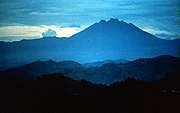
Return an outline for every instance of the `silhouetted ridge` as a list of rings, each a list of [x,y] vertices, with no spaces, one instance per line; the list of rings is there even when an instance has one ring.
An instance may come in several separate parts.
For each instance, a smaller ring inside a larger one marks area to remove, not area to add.
[[[138,59],[134,61],[131,61],[127,63],[122,63],[108,62],[106,63],[98,66],[90,65],[87,67],[76,62],[72,61],[68,61],[56,62],[51,60],[47,61],[38,61],[16,68],[15,68],[0,72],[2,79],[9,79],[13,78],[20,79],[36,79],[36,77],[46,74],[61,73],[68,77],[79,80],[83,80],[82,79],[96,83],[105,84],[110,84],[117,81],[121,81],[127,79],[128,77],[146,81],[149,81],[158,80],[162,78],[165,78],[170,75],[174,75],[174,73],[179,73],[180,61],[180,59],[172,56],[164,55],[165,56],[160,56],[153,58],[148,58]]]

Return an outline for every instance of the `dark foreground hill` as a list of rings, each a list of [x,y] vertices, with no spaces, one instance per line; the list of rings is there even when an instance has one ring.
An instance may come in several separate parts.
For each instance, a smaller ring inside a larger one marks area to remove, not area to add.
[[[44,113],[78,113],[173,113],[179,113],[180,91],[180,76],[175,76],[157,81],[147,83],[143,81],[139,80],[132,79],[128,79],[122,82],[117,82],[109,86],[93,84],[89,82],[85,81],[77,81],[63,76],[63,74],[54,74],[52,75],[45,75],[41,77],[36,80],[18,80],[14,81],[10,80],[6,81],[0,81],[0,108],[1,106],[0,112],[21,112]]]

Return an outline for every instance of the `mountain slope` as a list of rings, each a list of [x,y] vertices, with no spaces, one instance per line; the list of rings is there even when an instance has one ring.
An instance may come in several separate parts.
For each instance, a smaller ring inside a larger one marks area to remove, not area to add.
[[[129,24],[123,21],[120,21],[116,19],[111,19],[108,21],[103,21],[103,20],[98,23],[96,23],[91,26],[83,31],[72,36],[73,39],[82,44],[77,51],[88,51],[88,52],[86,57],[91,56],[91,58],[95,58],[93,57],[94,53],[96,58],[100,60],[104,58],[108,58],[108,57],[112,59],[120,57],[122,58],[129,59],[134,59],[148,57],[152,57],[162,55],[177,55],[177,48],[178,50],[177,43],[176,43],[172,41],[164,40],[158,38],[146,32],[145,32],[134,25],[130,23]]]

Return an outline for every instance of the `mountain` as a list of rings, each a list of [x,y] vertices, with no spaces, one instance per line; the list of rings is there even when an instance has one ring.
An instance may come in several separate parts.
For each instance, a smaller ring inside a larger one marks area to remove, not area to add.
[[[50,59],[58,61],[67,60],[71,60],[76,61],[81,63],[90,62],[94,62],[101,61],[109,59],[112,60],[117,59],[121,59],[133,60],[139,58],[144,58],[153,57],[161,55],[169,55],[176,56],[178,55],[179,41],[177,40],[166,40],[160,39],[142,30],[131,23],[127,23],[123,21],[119,21],[118,19],[111,19],[108,21],[102,20],[94,24],[82,31],[68,38],[49,37],[38,39],[17,41],[13,42],[0,42],[0,52],[4,54],[0,55],[1,59],[0,60],[0,67],[1,69],[5,68],[9,68],[17,66],[39,60],[48,60]]]
[[[72,39],[77,40],[78,43],[85,44],[79,46],[83,46],[78,50],[81,51],[88,51],[87,53],[87,57],[90,56],[93,58],[93,56],[100,60],[104,58],[108,57],[112,59],[120,57],[120,58],[131,59],[143,58],[148,57],[152,57],[162,55],[172,55],[177,56],[178,44],[180,42],[176,41],[178,40],[174,41],[160,39],[146,32],[145,32],[131,23],[127,23],[123,21],[119,21],[118,19],[111,19],[108,21],[103,20],[98,23],[96,23],[79,33],[75,34],[72,38]],[[90,54],[93,53],[95,54]]]
[[[129,63],[117,63],[119,64],[111,63],[106,63],[99,67],[86,67],[76,62],[72,61],[55,62],[50,60],[48,61],[37,61],[20,67],[11,69],[4,71],[0,71],[0,80],[7,79],[5,80],[14,79],[37,79],[37,77],[40,77],[45,74],[62,73],[64,76],[72,78],[78,80],[85,80],[100,84],[111,84],[118,81],[122,81],[128,78],[133,78],[146,81],[152,81],[157,80],[168,77],[169,76],[177,76],[180,72],[180,59],[175,57],[164,55],[165,56],[160,56],[153,58],[147,58],[139,59],[132,61],[127,62]]]

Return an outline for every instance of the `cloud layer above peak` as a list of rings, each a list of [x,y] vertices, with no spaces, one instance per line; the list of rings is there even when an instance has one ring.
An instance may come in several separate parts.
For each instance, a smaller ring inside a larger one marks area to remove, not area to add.
[[[180,0],[135,0],[137,1],[131,0],[93,0],[89,1],[85,0],[50,0],[0,0],[0,28],[1,30],[6,27],[15,27],[12,26],[15,22],[21,25],[14,25],[17,27],[22,27],[23,24],[25,27],[32,28],[31,31],[37,28],[40,29],[33,35],[37,36],[48,29],[47,26],[51,27],[53,26],[53,30],[55,29],[58,36],[61,34],[65,33],[64,37],[65,36],[69,36],[83,29],[77,26],[88,26],[102,19],[117,18],[134,24],[141,28],[151,26],[154,28],[159,29],[173,33],[178,34],[180,28],[177,26],[179,22],[178,19],[178,12],[177,14],[178,6],[177,2]],[[24,33],[19,33],[19,36],[23,35],[26,37],[30,35],[31,33],[29,30],[26,36]],[[4,34],[8,32],[3,33],[0,30],[0,41]],[[42,24],[46,26],[44,29],[42,26]],[[60,34],[59,28],[62,30]],[[13,33],[9,33],[9,37],[10,35]],[[23,31],[27,32],[26,29]],[[39,30],[42,31],[40,34]],[[16,31],[19,32],[21,31]]]

